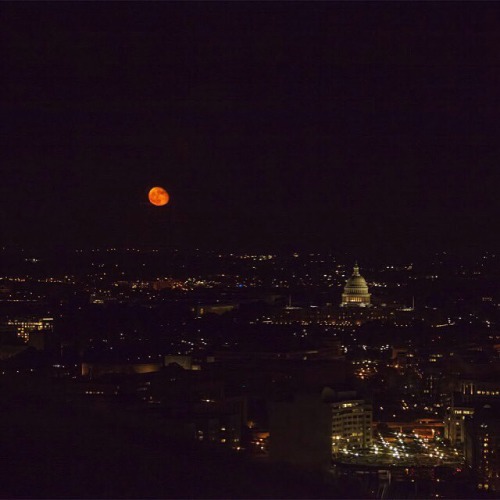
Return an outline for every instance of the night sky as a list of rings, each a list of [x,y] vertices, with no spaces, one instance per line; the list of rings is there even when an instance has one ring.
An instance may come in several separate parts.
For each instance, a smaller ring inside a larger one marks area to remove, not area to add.
[[[496,3],[255,3],[89,3],[13,3],[1,3],[1,109],[2,115],[1,240],[4,244],[41,245],[168,245],[222,249],[339,249],[361,253],[410,253],[445,248],[495,249],[499,246],[500,126],[500,6]],[[172,202],[162,209],[147,205],[147,190],[155,184],[166,187]]]

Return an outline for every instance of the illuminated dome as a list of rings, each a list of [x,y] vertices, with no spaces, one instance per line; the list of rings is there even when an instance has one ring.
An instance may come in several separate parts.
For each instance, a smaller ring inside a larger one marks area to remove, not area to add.
[[[369,292],[366,281],[359,273],[359,268],[356,262],[354,267],[352,276],[348,279],[344,288],[344,292],[342,295],[342,301],[341,306],[368,307],[371,305],[370,301],[371,295]]]

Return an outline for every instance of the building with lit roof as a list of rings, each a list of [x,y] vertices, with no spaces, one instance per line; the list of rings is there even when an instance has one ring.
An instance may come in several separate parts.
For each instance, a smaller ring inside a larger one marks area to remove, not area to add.
[[[359,273],[359,267],[356,262],[354,267],[352,276],[347,280],[342,297],[341,307],[371,307],[371,298],[366,281]]]

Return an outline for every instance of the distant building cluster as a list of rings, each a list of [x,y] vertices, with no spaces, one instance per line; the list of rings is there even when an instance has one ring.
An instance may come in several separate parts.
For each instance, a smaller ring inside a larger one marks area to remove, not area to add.
[[[0,278],[0,301],[4,307],[0,320],[0,376],[32,376],[64,379],[67,399],[77,405],[114,408],[124,418],[139,419],[166,435],[221,446],[238,453],[244,450],[253,459],[319,469],[332,481],[350,480],[364,487],[368,496],[407,498],[419,495],[426,498],[453,497],[453,484],[468,484],[474,492],[500,492],[499,442],[500,366],[500,312],[498,296],[485,271],[490,257],[470,267],[445,265],[442,253],[426,268],[412,264],[369,266],[364,279],[356,262],[353,271],[332,257],[315,254],[272,255],[196,254],[193,262],[175,253],[167,258],[160,252],[128,251],[120,261],[116,248],[111,252],[77,252],[77,265],[47,276],[38,269],[45,260],[31,256],[21,262],[36,272]]]

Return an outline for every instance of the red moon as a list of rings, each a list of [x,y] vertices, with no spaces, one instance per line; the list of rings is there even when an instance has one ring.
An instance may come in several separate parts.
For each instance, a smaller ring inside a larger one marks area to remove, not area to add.
[[[156,206],[162,206],[166,205],[169,201],[169,195],[165,189],[161,187],[154,187],[149,190],[148,196],[150,203]]]

